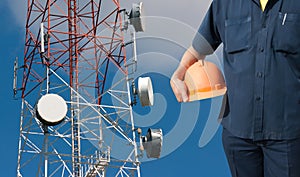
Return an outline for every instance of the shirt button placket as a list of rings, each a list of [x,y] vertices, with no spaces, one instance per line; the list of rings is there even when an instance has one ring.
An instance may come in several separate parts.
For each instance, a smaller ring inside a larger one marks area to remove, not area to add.
[[[261,30],[259,31],[258,38],[258,48],[256,56],[256,64],[255,71],[256,69],[255,90],[255,95],[254,99],[255,103],[254,102],[255,108],[254,131],[254,139],[259,140],[263,138],[262,136],[263,128],[263,110],[264,84],[264,74],[266,55],[266,50],[267,30],[268,29],[266,25],[267,16],[263,14]]]

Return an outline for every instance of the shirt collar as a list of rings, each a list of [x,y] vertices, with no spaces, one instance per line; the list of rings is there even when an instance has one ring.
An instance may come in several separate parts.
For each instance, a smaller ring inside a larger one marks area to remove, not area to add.
[[[269,3],[272,3],[272,7],[275,3],[276,4],[277,1],[280,1],[278,0],[267,0],[271,2],[268,2],[269,6],[268,4],[269,7],[270,4]],[[260,0],[251,0],[260,7],[261,7],[260,2]]]
[[[253,2],[260,6],[260,0],[252,0]]]

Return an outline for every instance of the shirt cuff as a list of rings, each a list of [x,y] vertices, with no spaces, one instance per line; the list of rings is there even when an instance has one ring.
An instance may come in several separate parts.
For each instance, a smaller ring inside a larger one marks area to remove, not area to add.
[[[188,50],[193,56],[199,60],[204,60],[206,56],[207,55],[203,55],[197,52],[199,51],[195,50],[193,46],[190,46],[188,49]]]
[[[197,32],[194,38],[192,43],[192,47],[197,51],[199,55],[209,55],[214,53],[214,50],[207,40],[198,32]]]

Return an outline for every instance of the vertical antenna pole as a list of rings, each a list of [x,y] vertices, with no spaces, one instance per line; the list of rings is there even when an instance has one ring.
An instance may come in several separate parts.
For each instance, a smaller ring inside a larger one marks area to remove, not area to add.
[[[137,173],[138,177],[140,177],[140,163],[138,157],[138,150],[136,142],[136,138],[135,127],[133,117],[132,104],[129,104],[130,111],[130,116],[132,129],[133,143],[132,141],[134,148],[135,161],[137,168]],[[127,87],[128,93],[129,103],[131,102],[130,85],[130,82],[127,75]]]
[[[44,43],[45,45],[44,36],[44,25],[42,22],[40,25],[40,29],[41,45],[41,53],[42,59],[44,64],[46,64],[46,75],[47,79],[46,84],[46,92],[48,95],[49,91],[49,83],[50,85],[49,76],[49,68],[50,66],[47,58],[44,54],[45,52],[45,48]]]
[[[14,64],[14,75],[13,86],[14,98],[16,96],[17,92],[17,77],[18,63],[18,58],[16,57]]]
[[[46,63],[46,78],[47,76],[46,85],[46,92],[48,95],[49,91],[49,66],[49,59],[48,61],[49,54],[45,59],[45,49],[44,44],[45,46],[44,35],[44,24],[42,23],[41,22],[40,26],[41,48],[41,53],[43,58],[42,59],[44,63],[45,65]],[[48,142],[48,126],[44,127],[45,145],[44,153],[45,157],[44,162],[44,169],[45,177],[48,177]],[[50,28],[50,17],[48,16],[48,24],[48,28]],[[49,16],[50,12],[50,10],[49,1],[48,3],[48,14]],[[49,50],[49,39],[48,41],[48,52]]]
[[[25,102],[24,98],[22,98],[21,107],[20,125],[20,133],[18,146],[19,146],[18,158],[17,173],[17,177],[22,177],[20,170],[21,170],[21,153],[22,149],[21,151],[22,143],[22,137],[23,125],[24,111],[23,113],[24,106],[24,102]]]
[[[48,132],[46,132],[45,135],[45,147],[44,154],[45,158],[44,163],[44,174],[45,172],[44,177],[48,177],[48,153],[47,155],[48,151]],[[49,129],[47,128],[49,127],[45,128],[45,129]]]
[[[133,142],[134,150],[135,160],[137,168],[137,173],[138,177],[140,177],[140,163],[138,157],[138,150],[136,142],[136,138],[135,127],[133,117],[132,104],[129,104],[130,109],[130,116],[132,128],[133,138]],[[134,72],[136,72],[137,68],[137,57],[136,40],[136,33],[133,29],[132,33],[133,47],[133,54],[134,68]],[[127,74],[127,87],[128,93],[129,103],[131,102],[130,83],[128,76]]]
[[[44,27],[42,22],[40,25],[40,31],[41,45],[41,53],[43,54],[45,52],[44,43]]]
[[[134,67],[134,72],[136,72],[137,68],[137,53],[136,38],[136,33],[133,29],[132,35],[133,45],[133,53]]]

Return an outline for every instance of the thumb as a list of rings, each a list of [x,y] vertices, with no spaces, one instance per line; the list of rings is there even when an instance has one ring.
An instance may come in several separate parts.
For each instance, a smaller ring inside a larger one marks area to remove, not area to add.
[[[181,94],[183,102],[188,102],[189,98],[187,93],[188,92],[185,91],[181,92]]]
[[[178,102],[186,102],[188,101],[188,97],[187,88],[184,82],[184,81],[176,79],[171,79],[170,83],[173,91],[175,95]]]

